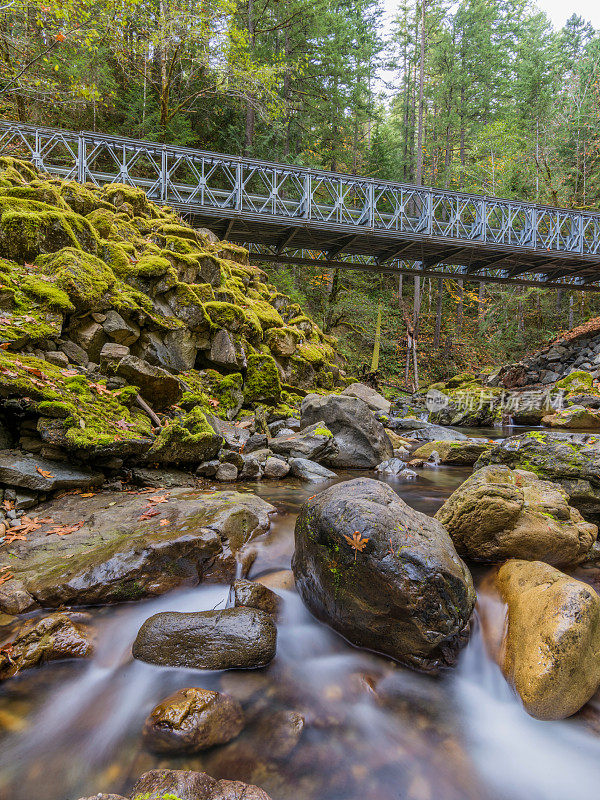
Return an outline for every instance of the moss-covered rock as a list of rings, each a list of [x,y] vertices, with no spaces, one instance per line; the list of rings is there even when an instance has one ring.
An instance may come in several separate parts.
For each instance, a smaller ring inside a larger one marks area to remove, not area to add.
[[[563,389],[569,392],[585,390],[591,389],[593,385],[593,377],[590,373],[583,370],[576,370],[555,383],[556,389]]]
[[[174,464],[198,464],[204,461],[210,460],[216,456],[223,442],[222,437],[215,433],[201,409],[196,407],[187,413],[181,420],[172,422],[162,429],[147,455],[147,460],[151,463]]]
[[[247,364],[246,378],[244,388],[244,399],[246,403],[266,402],[275,404],[279,401],[281,394],[281,384],[276,363],[272,356],[264,354],[253,354],[248,357]]]

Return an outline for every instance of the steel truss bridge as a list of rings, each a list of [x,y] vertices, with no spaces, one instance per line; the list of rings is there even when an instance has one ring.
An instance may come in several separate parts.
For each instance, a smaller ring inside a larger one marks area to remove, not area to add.
[[[74,132],[0,121],[0,154],[27,158],[44,172],[84,184],[124,183],[144,189],[151,200],[173,207],[194,224],[211,228],[222,238],[248,245],[253,263],[318,264],[327,267],[594,291],[600,290],[600,214],[558,208],[378,180],[88,132]]]

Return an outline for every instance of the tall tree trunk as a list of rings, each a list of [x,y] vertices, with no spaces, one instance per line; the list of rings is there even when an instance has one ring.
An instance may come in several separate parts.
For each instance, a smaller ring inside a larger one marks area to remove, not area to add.
[[[574,297],[572,293],[569,297],[569,306],[568,323],[568,327],[570,331],[574,326]]]
[[[457,337],[460,337],[462,335],[462,331],[464,311],[464,283],[461,278],[458,282],[458,302],[456,314],[456,323]]]
[[[252,103],[249,98],[246,102],[246,108],[245,131],[244,139],[243,154],[247,155],[251,154],[254,140],[255,122],[255,111]],[[253,52],[255,44],[255,33],[253,0],[248,0],[248,33],[250,49]]]
[[[478,323],[481,324],[484,312],[485,305],[484,301],[485,293],[485,285],[483,281],[479,281],[478,304]]]
[[[433,347],[438,349],[440,345],[442,314],[443,286],[443,278],[439,277],[437,281],[436,313],[434,334]]]
[[[425,49],[426,38],[425,21],[425,10],[426,0],[421,0],[420,44],[419,85],[418,113],[417,132],[417,147],[415,177],[415,185],[422,185],[423,153],[424,104]]]

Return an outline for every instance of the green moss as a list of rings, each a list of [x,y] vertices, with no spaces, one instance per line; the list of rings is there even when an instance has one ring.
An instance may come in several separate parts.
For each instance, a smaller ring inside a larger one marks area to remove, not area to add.
[[[222,442],[222,438],[216,434],[208,422],[204,413],[199,407],[194,407],[179,421],[175,421],[168,424],[162,429],[148,453],[148,462],[169,463],[176,464],[180,463],[197,464],[203,461],[212,459],[217,453]]]
[[[95,209],[95,210],[86,215],[86,217],[90,223],[95,229],[101,238],[106,239],[109,237],[113,226],[114,218],[114,213],[105,209]]]
[[[277,366],[272,356],[263,354],[253,354],[248,357],[244,388],[244,399],[246,403],[265,402],[276,404],[281,396],[281,385]]]
[[[247,324],[246,315],[243,309],[230,303],[214,301],[205,304],[205,309],[212,322],[219,327],[224,328],[233,332],[241,332]]]
[[[160,277],[166,274],[171,267],[171,263],[165,258],[161,256],[153,254],[145,254],[131,267],[132,273],[140,277]]]
[[[570,392],[581,390],[591,389],[593,385],[593,377],[590,373],[583,370],[576,370],[557,382],[555,385],[557,389],[564,389]]]
[[[151,206],[145,193],[142,189],[123,184],[115,183],[104,185],[101,192],[101,197],[118,209],[122,206],[126,204],[130,205],[135,215],[154,216]]]
[[[37,411],[43,416],[53,418],[65,419],[76,414],[76,409],[73,404],[65,401],[42,401],[37,406]]]
[[[332,438],[333,436],[332,432],[326,427],[324,426],[317,426],[314,430],[313,432],[315,435],[324,436],[328,438]]]
[[[275,328],[284,326],[284,322],[280,315],[274,307],[265,301],[261,300],[253,300],[250,302],[245,302],[247,306],[258,320],[262,329],[267,330],[270,328]]]
[[[116,281],[115,275],[108,265],[100,259],[94,256],[72,248],[64,248],[57,253],[37,258],[35,263],[40,266],[43,272],[52,276],[56,285],[65,292],[75,307],[84,310],[98,306],[102,297],[115,287]]]
[[[70,313],[74,311],[75,307],[71,302],[67,293],[52,283],[43,280],[31,274],[22,275],[20,286],[21,290],[28,294],[41,304],[45,305],[51,309],[66,313]]]

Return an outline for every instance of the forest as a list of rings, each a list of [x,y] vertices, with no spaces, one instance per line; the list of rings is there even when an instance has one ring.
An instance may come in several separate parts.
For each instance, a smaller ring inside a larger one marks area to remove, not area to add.
[[[465,0],[457,4],[428,0],[400,3],[392,18],[373,0],[292,0],[284,5],[276,0],[212,0],[199,6],[185,0],[67,1],[30,4],[18,0],[3,9],[0,31],[0,116],[34,124],[105,132],[406,182],[589,210],[597,209],[600,190],[600,33],[575,14],[557,31],[546,15],[522,0]],[[273,282],[308,306],[327,332],[338,335],[343,353],[357,366],[371,362],[379,305],[382,309],[380,369],[389,381],[405,381],[406,320],[410,317],[417,333],[420,379],[439,379],[464,368],[514,359],[599,310],[594,295],[438,279],[416,280],[356,273],[272,265],[268,267]]]

